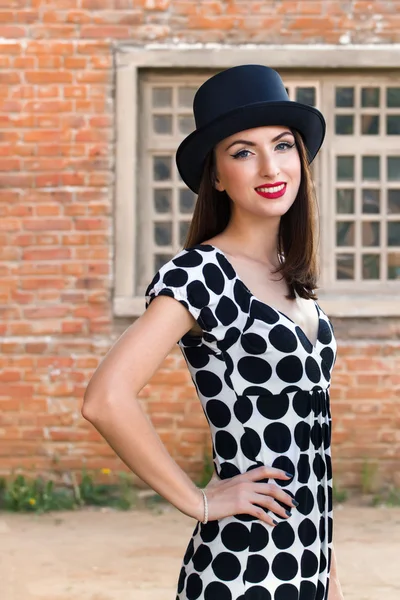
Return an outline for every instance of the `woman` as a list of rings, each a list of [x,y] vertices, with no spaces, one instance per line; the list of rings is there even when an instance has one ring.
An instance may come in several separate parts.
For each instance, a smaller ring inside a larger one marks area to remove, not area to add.
[[[309,166],[324,141],[325,121],[319,110],[290,100],[278,72],[262,65],[245,65],[224,70],[201,85],[193,101],[197,129],[182,142],[177,152],[177,167],[185,184],[199,194],[185,248],[159,270],[146,290],[146,311],[117,341],[93,376],[85,394],[83,412],[132,471],[177,508],[198,521],[184,556],[177,586],[177,600],[338,600],[343,598],[337,577],[332,542],[331,418],[329,400],[330,381],[337,348],[332,325],[316,301],[315,201]],[[171,458],[135,398],[177,342],[182,350],[206,416],[212,437],[215,472],[205,490],[200,490]]]

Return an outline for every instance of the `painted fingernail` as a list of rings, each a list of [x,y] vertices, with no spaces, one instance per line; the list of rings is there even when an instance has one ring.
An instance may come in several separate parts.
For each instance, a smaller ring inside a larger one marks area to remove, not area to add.
[[[292,502],[295,507],[297,507],[299,504],[299,502],[294,499],[292,499]]]
[[[294,476],[293,474],[286,472],[285,471],[285,475],[291,478]]]
[[[277,521],[273,519],[273,523],[276,525],[277,525],[280,523],[278,522]]]
[[[289,517],[292,516],[292,513],[288,510],[285,511],[286,513]]]

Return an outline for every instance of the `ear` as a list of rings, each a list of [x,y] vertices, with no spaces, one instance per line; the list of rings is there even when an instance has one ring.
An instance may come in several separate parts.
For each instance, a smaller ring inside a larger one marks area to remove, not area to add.
[[[220,182],[220,180],[216,177],[215,176],[214,182],[214,186],[217,191],[222,192],[224,191],[224,188]]]

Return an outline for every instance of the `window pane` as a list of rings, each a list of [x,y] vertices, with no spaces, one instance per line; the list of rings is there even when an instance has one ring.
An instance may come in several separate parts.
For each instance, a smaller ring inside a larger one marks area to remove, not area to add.
[[[302,103],[314,106],[316,105],[316,89],[313,87],[296,87],[296,101]]]
[[[389,156],[391,157],[387,157],[387,162],[388,180],[391,181],[400,181],[400,157],[398,156]]]
[[[376,254],[363,254],[362,257],[362,278],[365,280],[380,279],[380,256]]]
[[[153,159],[153,177],[155,181],[171,180],[172,176],[172,160],[170,156],[154,156]]]
[[[368,189],[362,189],[362,212],[365,214],[376,214],[380,212],[380,190]]]
[[[338,280],[343,279],[354,279],[354,254],[338,254],[336,258],[336,277]]]
[[[190,224],[188,221],[182,221],[179,223],[179,227],[180,245],[182,245],[183,246],[185,242],[189,227],[189,223]]]
[[[361,107],[379,107],[380,103],[380,88],[362,88],[361,93]]]
[[[354,87],[336,87],[336,107],[354,107]]]
[[[397,189],[393,190],[389,190],[388,193],[388,213],[391,214],[396,214],[400,213],[400,189]]]
[[[355,222],[344,221],[346,222],[336,222],[336,246],[354,246],[354,242]]]
[[[387,134],[390,135],[400,135],[400,115],[389,115],[386,117],[387,123]]]
[[[194,207],[196,196],[191,190],[187,189],[179,189],[179,209],[181,213],[193,213]]]
[[[380,156],[363,156],[362,159],[362,176],[363,180],[380,180]]]
[[[188,115],[186,116],[179,116],[178,119],[178,128],[180,133],[187,134],[191,133],[195,128],[195,124],[194,119],[192,116]]]
[[[388,279],[395,280],[400,280],[400,253],[392,253],[388,254]]]
[[[169,246],[172,242],[172,223],[168,222],[164,223],[154,223],[154,241],[157,246]]]
[[[171,211],[171,207],[172,189],[157,189],[153,191],[154,205],[155,212],[160,213],[167,213]]]
[[[380,222],[362,222],[362,242],[363,246],[380,246]]]
[[[388,240],[387,245],[390,246],[400,246],[400,221],[396,222],[396,221],[392,222],[388,222],[387,224],[388,232]]]
[[[174,257],[174,255],[172,254],[155,254],[154,257],[154,270],[157,271],[166,263]]]
[[[354,156],[341,156],[337,158],[337,181],[354,181]]]
[[[171,107],[172,103],[172,88],[168,87],[154,87],[152,90],[152,103],[153,107],[161,108]]]
[[[364,135],[379,135],[379,124],[380,120],[379,115],[361,115],[361,133]]]
[[[153,115],[153,129],[154,133],[161,134],[172,134],[172,115]]]
[[[336,209],[337,213],[352,214],[354,213],[354,189],[338,189],[336,192]]]
[[[196,88],[194,87],[180,87],[178,90],[178,103],[179,107],[183,107],[192,108],[194,96],[196,92]]]
[[[335,130],[336,134],[341,135],[350,135],[354,133],[354,116],[350,115],[336,115],[335,120]]]
[[[386,91],[386,104],[388,108],[393,108],[400,107],[400,87],[388,87]]]

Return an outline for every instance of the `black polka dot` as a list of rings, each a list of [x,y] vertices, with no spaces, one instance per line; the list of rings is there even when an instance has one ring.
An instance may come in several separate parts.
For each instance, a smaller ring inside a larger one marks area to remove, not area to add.
[[[259,397],[257,401],[257,408],[261,415],[268,419],[273,420],[281,419],[287,412],[289,407],[289,398],[287,394],[280,394],[279,397],[275,396],[268,397],[264,395]]]
[[[244,574],[244,580],[251,583],[259,583],[264,580],[267,576],[269,571],[269,564],[266,558],[261,555],[255,554],[249,556],[247,562],[247,566],[246,570]]]
[[[211,423],[216,427],[220,428],[228,426],[231,420],[231,413],[228,406],[223,402],[219,400],[214,399],[210,400],[206,403],[206,413]]]
[[[305,550],[301,559],[301,576],[305,578],[309,578],[314,576],[318,570],[318,561],[315,553],[309,550]]]
[[[285,424],[281,423],[273,423],[265,427],[263,435],[265,443],[269,448],[275,452],[282,454],[288,450],[291,444],[291,436],[289,428]]]
[[[317,537],[317,530],[315,525],[313,521],[308,518],[302,520],[298,528],[298,535],[300,540],[304,547],[312,546]]]
[[[211,562],[213,558],[210,548],[205,544],[200,544],[200,545],[195,552],[192,559],[193,565],[196,571],[200,572],[205,570]]]
[[[238,447],[235,439],[232,434],[227,431],[222,430],[217,432],[215,436],[215,447],[217,454],[223,458],[228,460],[233,458],[236,456]]]
[[[299,600],[305,600],[314,599],[316,594],[316,585],[310,581],[302,581],[300,585],[300,591]]]
[[[293,401],[293,408],[296,414],[302,418],[306,418],[310,414],[311,408],[311,401],[309,395],[301,391],[294,394]]]
[[[272,530],[272,537],[277,548],[281,550],[287,549],[291,547],[295,540],[295,534],[293,529],[291,525],[288,521],[282,521],[279,525]]]
[[[225,280],[220,268],[214,264],[206,264],[203,268],[203,273],[206,285],[212,291],[216,294],[220,295],[223,291],[225,286]]]
[[[188,280],[188,276],[187,272],[183,269],[176,268],[178,269],[172,269],[168,271],[165,275],[163,279],[163,283],[167,286],[176,287],[181,287],[186,284]]]
[[[324,542],[325,541],[326,533],[326,525],[325,518],[323,515],[320,519],[319,526],[319,538],[321,542]]]
[[[242,282],[236,279],[234,286],[233,293],[234,291],[234,298],[236,302],[241,309],[244,313],[248,313],[249,309],[251,296],[249,292]]]
[[[315,600],[325,600],[325,587],[319,579],[317,586],[317,592],[316,590]]]
[[[251,526],[250,540],[249,549],[250,552],[256,552],[264,550],[267,547],[269,539],[269,535],[268,531],[266,527],[262,525],[254,522]]]
[[[275,459],[272,464],[273,467],[295,475],[295,467],[292,461],[285,455],[284,456],[280,456]],[[291,484],[292,479],[275,479],[275,483],[281,487],[285,487]]]
[[[242,335],[240,339],[241,344],[246,353],[255,355],[264,353],[267,348],[267,344],[264,338],[257,334],[253,333],[248,333]]]
[[[278,376],[284,381],[292,383],[300,381],[303,375],[303,366],[301,361],[299,357],[295,356],[289,356],[284,358],[279,361],[276,367],[276,372]]]
[[[299,502],[299,506],[297,508],[298,511],[307,516],[312,510],[314,506],[314,499],[313,495],[311,491],[308,487],[304,486],[297,490],[295,495],[295,499]]]
[[[289,553],[285,552],[279,552],[275,557],[272,563],[272,571],[277,578],[283,581],[288,581],[294,578],[298,572],[299,566],[295,556]]]
[[[291,584],[281,584],[275,591],[274,596],[274,600],[299,600],[297,587]],[[310,599],[306,599],[311,600],[311,596]]]
[[[202,592],[203,588],[203,584],[200,577],[197,573],[193,573],[189,575],[186,581],[186,593],[188,600],[197,600],[200,596]]]
[[[297,464],[298,480],[301,483],[307,484],[309,480],[311,471],[309,462],[309,458],[308,454],[301,454],[299,460]]]
[[[310,443],[310,426],[306,421],[301,421],[295,426],[294,437],[295,441],[300,450],[304,452],[304,451],[308,450]]]
[[[187,285],[187,296],[190,304],[196,308],[200,309],[204,307],[209,304],[210,300],[210,295],[206,287],[201,281],[195,280]]]
[[[324,461],[320,454],[317,454],[314,459],[313,462],[313,468],[314,472],[318,479],[318,480],[322,480],[325,474],[326,470],[325,462]]]
[[[231,325],[236,319],[238,315],[238,309],[236,305],[230,298],[226,296],[222,296],[219,301],[215,309],[216,316],[221,323],[226,326]]]
[[[322,514],[325,510],[326,498],[325,490],[323,486],[322,485],[318,485],[317,494],[317,501],[320,513],[321,512]]]
[[[197,251],[191,250],[184,253],[183,255],[173,259],[173,263],[177,266],[182,267],[195,267],[200,265],[203,261],[203,257]]]
[[[221,540],[224,546],[229,550],[236,552],[242,551],[248,548],[250,539],[250,533],[248,527],[239,523],[230,523],[222,529],[221,536]]]
[[[325,556],[322,550],[321,550],[320,554],[319,567],[319,573],[320,573],[324,572],[327,566],[327,561]]]
[[[296,337],[292,331],[282,324],[278,324],[271,330],[268,337],[270,342],[275,349],[283,353],[291,353],[295,351],[298,346],[298,342]]]
[[[247,422],[251,417],[253,413],[253,406],[251,400],[245,396],[239,396],[236,401],[234,405],[234,413],[237,419],[243,424]]]
[[[227,462],[223,462],[221,465],[221,469],[219,475],[220,479],[228,479],[235,476],[240,474],[240,472],[239,468],[235,465],[231,463]]]
[[[222,383],[219,377],[212,372],[208,370],[199,370],[195,375],[196,382],[200,392],[203,396],[210,397],[217,396],[222,389]]]
[[[203,368],[208,364],[210,359],[208,352],[204,346],[199,346],[197,347],[190,347],[185,350],[186,357],[190,365],[196,369]]]
[[[206,587],[204,591],[204,600],[216,600],[214,599],[223,600],[232,600],[232,595],[227,585],[220,582],[214,582],[209,583]]]
[[[208,306],[201,309],[199,317],[199,322],[204,330],[208,332],[217,327],[218,326],[218,322],[214,315],[214,314]]]
[[[237,367],[240,374],[246,381],[253,383],[263,383],[269,380],[272,373],[272,369],[269,363],[263,359],[256,357],[250,356],[252,357],[244,357],[239,359]]]
[[[236,275],[236,274],[232,266],[225,257],[225,256],[220,253],[216,253],[216,258],[223,271],[229,280],[232,280]]]
[[[241,331],[236,327],[230,327],[226,332],[224,337],[222,340],[218,340],[217,345],[219,350],[226,352],[235,344],[241,335]]]
[[[251,460],[255,460],[261,449],[261,440],[257,432],[250,428],[245,427],[245,433],[241,437],[240,442],[240,446],[242,451],[245,456]]]
[[[263,303],[257,300],[253,296],[251,303],[250,312],[253,319],[256,319],[268,324],[276,324],[279,320],[279,315],[274,309]]]
[[[177,587],[177,592],[180,593],[183,591],[186,577],[186,572],[185,567],[182,567],[180,571]]]
[[[314,383],[318,383],[321,379],[321,371],[319,366],[316,360],[311,356],[308,356],[305,362],[305,372],[308,378]]]
[[[186,551],[184,555],[183,561],[186,566],[190,561],[193,555],[194,551],[194,543],[193,539],[191,539],[187,547]]]
[[[200,530],[200,536],[203,542],[207,543],[211,542],[218,536],[219,532],[219,525],[218,521],[210,521],[205,525],[201,523]]]
[[[220,552],[214,559],[211,565],[214,573],[220,580],[227,581],[231,581],[235,579],[239,576],[241,568],[239,559],[233,554],[229,552]]]

